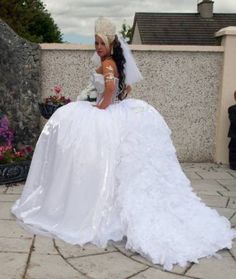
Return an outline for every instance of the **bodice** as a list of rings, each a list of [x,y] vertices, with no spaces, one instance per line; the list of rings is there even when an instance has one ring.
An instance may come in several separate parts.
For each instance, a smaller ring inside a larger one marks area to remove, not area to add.
[[[93,72],[91,76],[91,81],[95,88],[96,88],[97,94],[97,99],[96,103],[99,104],[102,100],[103,99],[105,86],[104,77],[103,75],[96,72]],[[115,77],[114,79],[115,85],[115,89],[112,98],[112,103],[119,102],[119,100],[117,96],[119,93],[119,79]]]

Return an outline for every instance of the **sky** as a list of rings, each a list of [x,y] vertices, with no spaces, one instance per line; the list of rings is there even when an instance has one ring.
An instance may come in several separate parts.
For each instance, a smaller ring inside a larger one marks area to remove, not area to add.
[[[116,25],[117,31],[120,31],[123,22],[124,22],[132,27],[135,12],[170,12],[197,13],[197,2],[201,2],[201,0],[124,0],[47,0],[42,0],[51,15],[63,34],[63,40],[68,43],[89,44],[94,44],[94,23],[98,16],[102,16],[109,17]],[[236,0],[214,0],[214,13],[236,13]]]

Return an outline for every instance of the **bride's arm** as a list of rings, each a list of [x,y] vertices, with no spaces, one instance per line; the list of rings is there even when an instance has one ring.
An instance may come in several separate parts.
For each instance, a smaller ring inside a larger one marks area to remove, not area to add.
[[[132,89],[130,85],[127,85],[125,91],[126,89],[127,94],[129,94],[130,93]]]
[[[106,60],[102,62],[102,70],[104,77],[104,92],[103,99],[101,103],[96,105],[95,106],[100,109],[106,109],[112,102],[112,97],[115,89],[115,85],[114,66],[113,61]]]

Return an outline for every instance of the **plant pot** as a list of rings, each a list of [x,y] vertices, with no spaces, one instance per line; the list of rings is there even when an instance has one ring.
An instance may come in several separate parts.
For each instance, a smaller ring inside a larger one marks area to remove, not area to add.
[[[5,184],[18,182],[26,180],[30,166],[31,161],[29,160],[25,160],[27,161],[21,161],[13,163],[4,164],[0,164],[0,185]]]
[[[54,112],[60,107],[64,105],[60,104],[52,104],[38,103],[39,109],[41,114],[45,119],[49,119]]]

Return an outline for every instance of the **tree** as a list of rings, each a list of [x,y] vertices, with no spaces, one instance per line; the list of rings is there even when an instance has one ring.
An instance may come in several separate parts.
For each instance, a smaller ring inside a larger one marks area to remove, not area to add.
[[[132,29],[126,22],[125,20],[122,25],[122,28],[120,32],[119,30],[119,32],[128,44],[132,43],[131,42]]]
[[[62,34],[58,27],[54,21],[50,14],[46,9],[42,1],[40,0],[0,0],[0,18],[4,21],[20,36],[30,41],[37,43],[41,43],[46,42],[50,43],[55,42],[59,43],[62,42]]]

